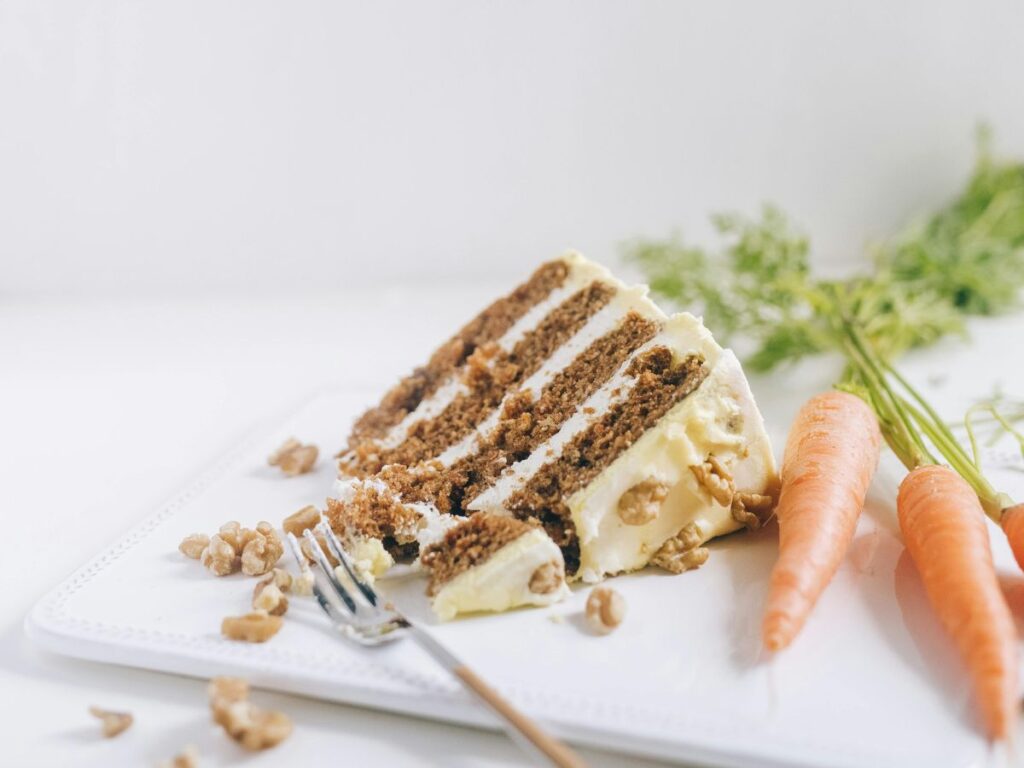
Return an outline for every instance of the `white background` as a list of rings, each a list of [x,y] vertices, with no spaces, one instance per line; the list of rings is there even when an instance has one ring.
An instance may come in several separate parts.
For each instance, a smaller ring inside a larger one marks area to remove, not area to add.
[[[1002,149],[1024,152],[1024,6],[1014,0],[962,2],[593,2],[339,2],[333,1],[1,2],[0,9],[0,290],[9,294],[337,290],[353,284],[432,275],[514,275],[570,245],[607,262],[621,241],[640,233],[662,235],[677,227],[700,234],[708,210],[751,209],[767,198],[779,202],[812,232],[825,259],[857,257],[864,245],[952,194],[969,166],[975,122],[991,121]]]
[[[0,512],[8,549],[0,560],[0,737],[17,765],[148,765],[187,741],[221,744],[205,724],[202,683],[59,660],[34,650],[21,635],[21,619],[35,599],[166,498],[259,422],[319,386],[358,381],[384,386],[507,283],[567,246],[611,262],[621,241],[637,234],[662,235],[678,227],[702,237],[708,211],[778,201],[812,232],[821,261],[846,264],[875,239],[954,194],[970,165],[975,123],[991,122],[1000,151],[1024,156],[1024,5],[1013,2],[409,2],[0,2]],[[327,755],[390,765],[514,765],[519,753],[498,736],[278,696],[300,727],[287,749],[250,764],[316,763]],[[93,702],[134,710],[139,727],[114,743],[99,742],[84,709]],[[782,424],[788,418],[771,381],[759,380],[754,389]],[[206,764],[237,763],[238,755],[222,748]],[[619,765],[617,757],[590,755],[597,765]],[[367,341],[365,327],[386,341]]]

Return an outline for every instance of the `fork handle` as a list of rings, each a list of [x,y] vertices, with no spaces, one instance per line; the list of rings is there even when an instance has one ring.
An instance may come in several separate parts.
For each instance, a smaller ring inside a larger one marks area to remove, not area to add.
[[[459,663],[450,670],[456,676],[511,727],[554,765],[560,768],[586,768],[586,763],[568,747],[550,735],[533,720],[518,710],[467,666]]]

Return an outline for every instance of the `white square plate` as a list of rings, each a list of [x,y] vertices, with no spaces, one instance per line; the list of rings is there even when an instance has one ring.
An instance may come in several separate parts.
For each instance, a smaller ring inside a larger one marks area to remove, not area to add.
[[[519,705],[571,741],[637,754],[726,766],[969,766],[985,762],[990,751],[980,735],[959,660],[927,607],[917,575],[898,538],[891,501],[871,502],[846,562],[793,648],[770,662],[759,656],[759,624],[766,579],[775,555],[775,531],[734,535],[713,543],[708,565],[677,577],[653,571],[614,579],[627,601],[628,616],[618,631],[604,638],[588,634],[580,620],[587,589],[578,585],[569,601],[553,607],[469,618],[434,627],[438,637]],[[275,523],[307,503],[322,504],[334,472],[326,454],[314,473],[290,480],[266,465],[266,456],[289,435],[319,444],[328,454],[373,393],[354,391],[323,393],[255,439],[240,446],[192,486],[46,596],[28,617],[27,630],[43,647],[67,655],[194,676],[241,674],[258,686],[485,727],[491,721],[412,642],[371,650],[353,648],[333,635],[312,599],[294,598],[282,632],[264,646],[230,642],[218,634],[221,618],[246,611],[254,580],[238,575],[218,580],[176,551],[178,542],[191,531],[213,532],[230,518],[251,526],[263,518]],[[420,578],[382,581],[382,590],[412,616],[433,624]],[[896,472],[883,462],[873,498],[892,500]],[[997,557],[1007,574],[1018,574],[998,536]]]

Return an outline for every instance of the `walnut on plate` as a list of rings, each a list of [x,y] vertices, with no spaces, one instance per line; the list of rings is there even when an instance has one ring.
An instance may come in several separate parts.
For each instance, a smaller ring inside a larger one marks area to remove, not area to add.
[[[301,538],[304,531],[315,527],[321,520],[321,514],[319,509],[313,505],[308,505],[285,518],[282,524],[282,528],[285,532]]]
[[[198,533],[192,533],[184,538],[179,545],[179,551],[192,559],[200,559],[205,548],[209,545],[210,537],[204,534]]]
[[[241,566],[241,559],[233,546],[218,533],[211,538],[206,548],[202,551],[200,560],[203,566],[217,576],[225,576],[237,572]]]
[[[283,543],[271,525],[262,520],[253,531],[246,530],[243,534],[249,534],[243,538],[245,542],[240,552],[241,569],[244,574],[256,576],[265,574],[273,569],[284,553]]]
[[[288,476],[300,475],[310,471],[315,463],[318,456],[318,448],[314,445],[304,445],[295,438],[288,438],[268,459],[268,465],[277,466]]]
[[[208,694],[213,721],[222,727],[227,734],[244,748],[251,751],[263,750],[277,745],[291,734],[293,727],[290,718],[282,712],[262,709],[248,701],[249,687],[247,682],[239,678],[217,677],[212,680],[208,688]]]
[[[235,617],[226,617],[222,620],[221,631],[224,636],[233,640],[256,643],[266,642],[280,630],[283,624],[281,616],[271,615],[266,610],[255,610],[247,614]]]
[[[252,601],[252,607],[257,610],[264,610],[273,616],[280,616],[285,614],[288,608],[288,600],[284,593],[286,589],[282,589],[274,575],[280,572],[287,576],[287,589],[291,587],[291,574],[276,568],[273,573],[262,579],[255,585]]]
[[[170,760],[162,761],[159,765],[160,768],[198,768],[199,764],[199,754],[197,748],[192,745],[188,745],[178,754]]]
[[[120,734],[129,728],[134,722],[133,716],[129,713],[106,710],[97,706],[91,706],[88,713],[101,720],[103,735],[107,738],[112,738]]]
[[[208,539],[198,555],[194,554],[206,537],[201,534],[191,534],[178,546],[181,551],[191,557],[198,557],[203,566],[218,576],[226,576],[241,571],[247,575],[263,575],[272,569],[283,555],[284,549],[283,543],[271,524],[262,520],[254,529],[244,528],[235,520],[222,525],[215,535]]]
[[[585,613],[587,621],[592,630],[599,634],[608,634],[617,628],[624,619],[626,611],[626,602],[620,593],[608,587],[599,586],[593,588],[586,602]]]

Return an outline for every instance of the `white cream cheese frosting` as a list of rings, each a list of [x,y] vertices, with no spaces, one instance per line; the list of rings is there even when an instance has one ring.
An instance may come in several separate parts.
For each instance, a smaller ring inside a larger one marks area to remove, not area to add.
[[[535,529],[527,532],[500,548],[484,561],[459,574],[443,585],[434,596],[431,604],[436,615],[443,621],[450,620],[459,614],[485,611],[498,612],[529,605],[542,606],[562,601],[570,592],[564,577],[564,564],[561,551],[542,530]],[[538,569],[547,568],[554,563],[561,583],[548,591],[538,592],[530,588]]]
[[[702,542],[738,529],[742,525],[733,518],[731,506],[717,502],[699,482],[691,467],[700,465],[712,454],[730,474],[736,491],[761,494],[774,492],[776,469],[769,441],[739,364],[732,352],[726,350],[699,389],[672,408],[660,421],[585,488],[567,499],[580,544],[580,568],[575,576],[591,583],[613,574],[644,567],[664,543],[689,523],[695,523]],[[619,512],[619,500],[633,487],[648,481],[662,485],[666,495],[653,519],[641,525],[626,524]]]

